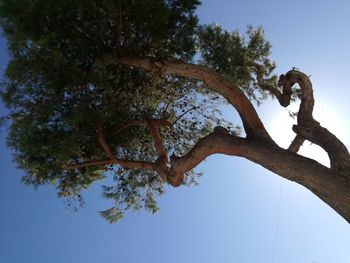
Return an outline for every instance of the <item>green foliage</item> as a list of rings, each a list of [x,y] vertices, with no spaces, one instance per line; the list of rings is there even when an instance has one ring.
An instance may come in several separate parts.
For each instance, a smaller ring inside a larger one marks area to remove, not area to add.
[[[104,186],[104,197],[113,201],[115,205],[111,208],[104,211],[100,212],[110,223],[118,221],[123,216],[123,211],[131,209],[136,210],[143,208],[152,213],[156,213],[158,210],[154,197],[161,195],[164,191],[164,187],[162,183],[154,172],[146,171],[139,171],[135,169],[127,169],[119,168],[114,177],[113,177],[116,184],[112,186]]]
[[[266,98],[266,94],[257,86],[255,74],[256,70],[252,63],[258,63],[264,66],[264,76],[269,77],[269,81],[276,83],[276,77],[271,75],[274,68],[275,64],[269,60],[271,45],[264,38],[264,33],[262,28],[253,29],[250,25],[245,36],[237,31],[231,32],[224,30],[219,25],[210,25],[206,26],[201,26],[198,31],[198,47],[201,53],[202,57],[201,63],[221,73],[241,87],[249,97],[259,103],[262,99]]]
[[[105,197],[113,201],[113,207],[100,213],[112,223],[121,219],[125,210],[145,209],[153,213],[157,212],[156,197],[164,192],[164,184],[155,172],[133,169],[126,169],[119,166],[103,167],[94,166],[68,170],[63,165],[93,160],[103,160],[108,158],[98,140],[97,128],[102,125],[107,142],[118,158],[122,159],[154,162],[158,157],[146,124],[124,128],[131,120],[166,119],[172,123],[171,127],[163,127],[160,132],[169,155],[183,155],[203,136],[209,133],[214,125],[223,125],[233,133],[239,133],[239,128],[221,118],[219,107],[225,100],[209,90],[202,82],[169,76],[162,78],[142,70],[126,68],[115,63],[101,63],[101,58],[123,54],[135,56],[147,56],[156,59],[179,59],[192,61],[196,47],[200,49],[203,63],[220,72],[243,87],[253,99],[255,92],[250,63],[254,61],[264,63],[267,77],[275,66],[267,58],[271,46],[263,39],[262,30],[248,29],[248,43],[237,33],[229,33],[216,26],[197,27],[197,19],[194,13],[199,2],[195,0],[180,1],[170,0],[103,0],[99,1],[89,0],[3,0],[0,5],[0,22],[8,43],[11,58],[1,90],[2,99],[10,111],[11,124],[8,137],[8,144],[15,152],[15,157],[18,167],[26,171],[23,181],[27,184],[35,186],[50,184],[56,185],[59,196],[66,199],[68,204],[76,202],[83,204],[82,191],[95,182],[113,174],[114,184],[103,188]],[[192,171],[187,174],[184,184],[194,185],[199,174]]]

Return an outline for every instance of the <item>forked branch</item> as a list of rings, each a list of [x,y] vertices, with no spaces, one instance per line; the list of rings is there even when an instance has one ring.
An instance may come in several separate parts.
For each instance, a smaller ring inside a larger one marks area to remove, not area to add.
[[[268,83],[263,79],[264,69],[262,65],[254,64],[257,72],[257,78],[258,84],[263,90],[267,90],[277,98],[280,104],[284,107],[288,106],[290,104],[292,93],[292,87],[297,84],[299,85],[301,92],[301,100],[297,117],[297,123],[299,124],[293,126],[293,130],[297,135],[287,150],[294,152],[297,152],[304,141],[308,140],[322,147],[327,152],[330,159],[331,168],[344,175],[350,178],[350,156],[349,152],[343,143],[333,134],[323,127],[313,118],[314,100],[312,84],[309,77],[305,74],[295,69],[289,71],[284,75],[282,74],[279,79],[277,87]],[[278,89],[282,87],[282,92]]]
[[[157,171],[163,179],[163,180],[167,181],[167,176],[169,168],[167,166],[168,161],[168,157],[162,140],[159,134],[159,127],[164,126],[169,126],[172,124],[166,120],[161,120],[153,119],[151,120],[139,120],[131,121],[118,130],[118,132],[128,127],[136,125],[145,124],[149,127],[151,136],[154,141],[155,147],[159,157],[156,162],[149,162],[128,160],[116,158],[111,148],[107,142],[104,131],[103,126],[100,122],[98,125],[97,132],[98,140],[100,144],[109,158],[108,160],[90,160],[88,161],[70,164],[64,164],[62,168],[67,170],[72,169],[79,169],[93,166],[120,165],[126,168],[153,170]]]
[[[68,170],[74,169],[78,169],[95,166],[118,165],[120,165],[126,168],[153,170],[156,163],[149,162],[139,161],[128,160],[116,158],[106,140],[104,132],[103,126],[100,122],[98,125],[97,132],[98,140],[100,144],[109,158],[110,159],[104,160],[91,160],[77,163],[67,164],[63,164],[63,169]]]

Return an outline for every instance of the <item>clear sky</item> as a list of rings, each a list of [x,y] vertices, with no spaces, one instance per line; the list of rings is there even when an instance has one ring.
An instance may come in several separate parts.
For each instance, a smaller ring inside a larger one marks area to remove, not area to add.
[[[246,160],[216,155],[209,159],[197,169],[205,173],[198,186],[190,188],[167,189],[167,193],[159,199],[160,211],[155,217],[145,212],[128,213],[121,223],[110,225],[96,213],[110,205],[102,198],[100,186],[96,185],[86,195],[86,207],[76,215],[66,211],[62,200],[57,199],[54,189],[45,187],[34,190],[21,184],[19,179],[23,174],[11,160],[11,152],[5,148],[5,131],[0,132],[0,263],[75,263],[112,262],[135,263],[145,262],[160,263],[210,263],[214,262],[261,263],[279,262],[288,263],[350,263],[350,225],[309,191],[294,183],[285,180]],[[350,147],[349,98],[350,48],[350,2],[346,0],[320,1],[252,0],[237,1],[221,0],[205,0],[197,12],[202,23],[218,23],[228,30],[244,30],[248,24],[264,27],[267,37],[273,45],[273,57],[277,64],[277,73],[281,74],[295,66],[310,75],[314,85],[316,101],[316,110],[322,124],[336,133]],[[289,139],[287,115],[285,110],[281,110],[276,101],[268,101],[259,110],[272,133],[282,145]],[[0,69],[2,73],[7,60],[6,48],[1,38],[0,47]],[[308,146],[304,150],[322,159],[317,151]],[[0,106],[1,115],[6,111]]]

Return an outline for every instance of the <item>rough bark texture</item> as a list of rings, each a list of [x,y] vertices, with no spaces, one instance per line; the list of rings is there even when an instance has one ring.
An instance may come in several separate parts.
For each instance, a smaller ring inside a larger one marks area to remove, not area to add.
[[[277,85],[268,84],[263,78],[263,67],[255,63],[257,82],[260,87],[277,98],[281,106],[285,107],[290,104],[293,86],[297,84],[301,89],[300,107],[297,118],[298,123],[292,129],[297,134],[288,149],[282,149],[275,143],[266,130],[252,104],[239,87],[216,72],[203,66],[191,64],[180,61],[155,61],[148,58],[121,57],[112,59],[110,63],[119,63],[129,67],[136,67],[151,71],[159,75],[175,75],[203,81],[213,90],[222,95],[238,112],[242,120],[247,137],[243,138],[232,135],[223,127],[216,127],[212,133],[199,140],[191,150],[183,156],[173,156],[169,159],[159,132],[159,126],[169,126],[168,122],[161,120],[135,121],[125,126],[147,124],[159,157],[155,163],[149,163],[133,161],[121,160],[113,156],[109,147],[103,136],[103,131],[99,128],[99,139],[102,147],[110,159],[100,161],[96,160],[78,164],[70,164],[65,166],[66,169],[77,168],[92,165],[118,164],[127,167],[154,169],[160,176],[164,180],[175,187],[181,185],[185,173],[195,167],[208,156],[216,153],[243,157],[285,178],[302,185],[311,191],[336,211],[346,220],[350,223],[350,156],[346,147],[339,139],[326,129],[322,127],[312,116],[314,104],[312,84],[308,76],[297,70],[292,70],[281,76]],[[320,146],[328,153],[331,163],[331,168],[326,167],[311,159],[297,154],[298,150],[306,139]]]
[[[328,168],[311,159],[304,157],[281,148],[271,143],[241,138],[231,135],[214,132],[199,141],[193,149],[183,157],[171,159],[172,167],[169,180],[174,186],[178,186],[181,182],[183,173],[195,167],[209,155],[217,153],[243,157],[258,164],[275,173],[285,178],[300,184],[304,186],[310,190],[329,205],[341,215],[349,222],[350,220],[350,181],[347,179],[338,175]]]

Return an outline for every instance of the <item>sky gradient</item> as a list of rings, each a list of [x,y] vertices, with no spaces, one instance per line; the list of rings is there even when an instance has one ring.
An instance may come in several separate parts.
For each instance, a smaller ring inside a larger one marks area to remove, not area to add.
[[[96,213],[111,205],[102,198],[100,185],[94,185],[85,195],[86,207],[75,214],[67,210],[63,202],[56,197],[55,188],[43,187],[35,190],[20,183],[21,171],[16,169],[11,159],[11,153],[5,146],[6,130],[0,132],[0,163],[0,262],[9,263],[71,263],[115,262],[132,263],[148,262],[157,263],[210,263],[214,262],[261,263],[279,262],[288,263],[350,263],[350,225],[309,191],[298,185],[281,178],[259,166],[243,159],[216,155],[209,158],[197,168],[205,173],[197,187],[167,188],[167,193],[159,199],[160,212],[154,216],[144,212],[128,213],[120,223],[111,225]],[[245,30],[247,25],[264,26],[266,37],[273,44],[272,57],[277,63],[276,74],[282,74],[295,66],[311,76],[314,88],[317,116],[321,119],[321,123],[335,133],[349,148],[350,142],[349,72],[350,66],[349,1],[295,1],[249,0],[243,1],[205,0],[197,12],[201,23],[217,23],[229,30]],[[270,100],[258,109],[267,126],[281,145],[291,140],[290,121],[284,121],[289,114],[278,105],[277,100]],[[0,39],[0,69],[2,75],[7,59],[5,43]],[[307,145],[304,151],[318,156],[318,152]],[[236,115],[230,108],[225,113],[228,119]],[[6,112],[0,104],[0,116]]]

